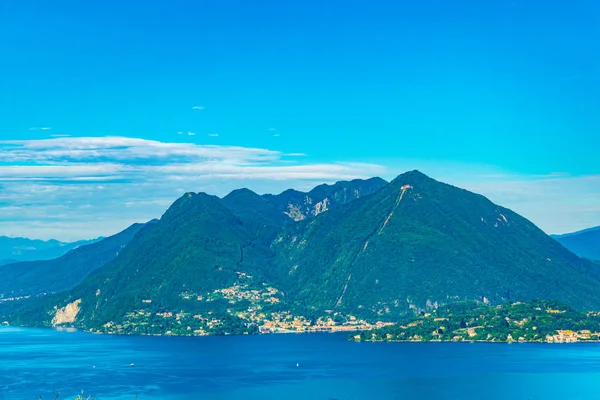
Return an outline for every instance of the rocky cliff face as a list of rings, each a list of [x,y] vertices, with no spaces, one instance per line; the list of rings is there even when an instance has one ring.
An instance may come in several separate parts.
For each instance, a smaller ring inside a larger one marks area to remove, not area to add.
[[[70,324],[74,323],[78,314],[80,310],[81,299],[78,299],[73,302],[68,304],[61,308],[57,308],[54,316],[52,320],[52,326],[58,326],[62,324]]]
[[[276,196],[264,196],[271,201],[290,219],[295,222],[302,221],[308,218],[315,217],[334,208],[347,204],[360,198],[368,196],[376,192],[388,183],[379,177],[366,180],[358,180],[339,182],[333,185],[321,185],[306,193],[293,190],[286,191]]]

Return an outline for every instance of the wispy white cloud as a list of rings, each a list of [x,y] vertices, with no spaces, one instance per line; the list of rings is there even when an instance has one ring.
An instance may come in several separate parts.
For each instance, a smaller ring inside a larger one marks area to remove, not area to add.
[[[268,128],[269,131],[274,131],[277,129],[273,128]]]
[[[193,106],[192,109],[195,110],[203,110],[206,108],[203,106]]]
[[[286,154],[268,149],[183,143],[170,143],[123,137],[65,137],[52,139],[0,141],[0,234],[47,238],[54,237],[66,240],[112,234],[131,223],[159,217],[176,198],[187,191],[203,191],[218,195],[224,195],[235,188],[248,187],[259,192],[279,192],[288,188],[309,189],[320,183],[385,174],[385,168],[372,164],[298,162],[299,154]]]
[[[525,216],[549,233],[561,233],[600,225],[600,175],[574,176],[567,173],[524,175],[484,165],[480,165],[414,160],[392,160],[382,161],[388,167],[367,163],[329,162],[311,162],[309,157],[301,153],[287,153],[261,148],[171,143],[124,137],[61,137],[52,139],[0,141],[0,235],[58,238],[67,240],[113,234],[130,223],[159,217],[176,198],[187,191],[203,191],[221,196],[236,188],[248,187],[260,193],[276,193],[291,187],[305,191],[323,182],[378,176],[390,179],[407,170],[419,169],[433,178],[485,195],[491,200]]]
[[[182,135],[183,133],[184,132],[180,131],[176,133],[179,135]]]
[[[216,133],[211,133],[207,135],[210,137],[217,137],[220,135]]]
[[[30,131],[35,131],[39,128],[35,127],[31,127],[27,129]]]
[[[188,132],[188,134],[187,132],[188,136],[195,136],[195,132]]]
[[[272,136],[276,137],[280,137],[282,135],[279,134],[275,134]]]
[[[47,131],[47,130],[51,130],[53,128],[49,127],[44,127],[40,128],[40,130]]]

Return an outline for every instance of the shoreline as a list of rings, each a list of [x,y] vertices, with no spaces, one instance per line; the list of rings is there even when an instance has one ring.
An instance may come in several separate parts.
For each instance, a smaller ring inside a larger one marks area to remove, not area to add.
[[[7,328],[40,329],[48,329],[58,331],[73,333],[78,332],[96,335],[119,336],[135,336],[146,337],[150,336],[159,337],[204,337],[227,336],[266,336],[270,335],[301,334],[336,334],[360,332],[373,330],[372,329],[334,330],[328,330],[284,331],[274,331],[266,333],[259,332],[243,334],[230,333],[218,334],[205,334],[201,335],[195,334],[184,335],[159,333],[155,334],[139,333],[118,333],[91,331],[86,329],[75,327],[69,327],[38,326],[16,325],[1,325],[0,329]]]
[[[78,332],[87,334],[113,336],[142,337],[184,337],[188,338],[193,337],[208,337],[231,336],[263,336],[274,335],[297,334],[334,334],[349,333],[369,330],[359,329],[351,331],[282,331],[266,333],[238,334],[227,334],[217,335],[213,334],[201,335],[145,334],[112,333],[96,332],[91,332],[87,330],[71,327],[26,326],[2,325],[0,330],[7,328],[38,329],[48,329],[63,332],[74,333]],[[429,340],[425,341],[409,340],[357,340],[350,336],[346,341],[357,343],[413,343],[417,344],[436,343],[476,343],[499,344],[573,344],[600,343],[600,340],[559,341],[503,341],[481,340]]]
[[[425,341],[409,340],[359,340],[349,339],[349,341],[359,343],[479,343],[502,344],[573,344],[596,343],[600,343],[600,340],[590,340],[568,341],[546,341],[548,340],[540,341],[508,341],[476,340],[429,340]]]

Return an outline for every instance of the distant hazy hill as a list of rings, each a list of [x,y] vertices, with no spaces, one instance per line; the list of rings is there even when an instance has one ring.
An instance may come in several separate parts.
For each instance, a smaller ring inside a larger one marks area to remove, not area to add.
[[[312,319],[334,312],[357,315],[370,320],[383,319],[396,320],[412,313],[463,300],[474,300],[493,304],[519,300],[545,299],[562,301],[578,309],[600,309],[600,283],[597,264],[577,257],[524,218],[509,210],[494,204],[484,197],[431,179],[418,171],[402,174],[388,185],[381,180],[347,182],[315,189],[308,194],[288,191],[278,196],[260,196],[248,190],[238,190],[222,199],[204,194],[188,193],[176,201],[157,223],[140,230],[114,260],[92,272],[85,280],[70,291],[36,301],[0,308],[0,318],[16,323],[48,325],[58,309],[70,304],[69,310],[79,310],[72,324],[80,327],[122,332],[155,332],[166,324],[184,332],[187,325],[196,325],[215,318],[232,326],[243,326],[252,315],[288,312]],[[73,313],[61,312],[60,320]]]
[[[135,224],[122,232],[94,243],[77,247],[57,259],[21,262],[0,266],[0,298],[29,295],[36,295],[42,293],[63,291],[71,288],[82,281],[91,271],[100,267],[116,257],[122,249],[145,224]]]
[[[59,257],[71,250],[80,246],[93,243],[103,239],[99,238],[90,240],[85,240],[68,243],[55,240],[50,240],[46,241],[23,238],[13,238],[4,236],[0,236],[0,265],[21,261],[47,260]]]
[[[578,256],[594,260],[600,260],[600,227],[596,227],[573,233],[561,235],[553,235],[551,236],[568,249],[578,255]]]

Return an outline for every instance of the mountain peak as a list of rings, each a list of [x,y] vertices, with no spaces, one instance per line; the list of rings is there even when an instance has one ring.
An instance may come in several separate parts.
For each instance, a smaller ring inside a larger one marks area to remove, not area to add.
[[[259,195],[253,191],[247,188],[242,188],[240,189],[236,189],[232,191],[223,198],[224,199],[239,198],[260,197],[260,195]]]
[[[183,212],[201,212],[201,210],[209,210],[221,207],[221,199],[215,196],[202,192],[197,193],[187,192],[174,202],[166,211],[161,218],[161,220],[169,219]]]
[[[178,199],[178,201],[184,200],[191,199],[195,201],[215,201],[220,199],[216,196],[203,192],[196,192],[198,193],[191,192],[187,192]]]
[[[307,193],[299,191],[295,189],[290,188],[282,192],[278,195],[274,195],[276,196],[283,197],[287,196],[300,195],[304,195]]]
[[[413,186],[423,183],[427,183],[438,182],[418,170],[412,170],[399,175],[395,179],[390,182],[393,186],[398,186],[398,185],[402,186],[407,184]]]
[[[407,179],[433,179],[428,176],[422,172],[416,169],[414,170],[408,171],[399,175],[398,175],[396,179],[402,178]]]
[[[382,186],[383,186],[388,183],[386,180],[380,177],[373,177],[368,179],[367,178],[366,182],[375,183],[375,184],[379,184]]]

